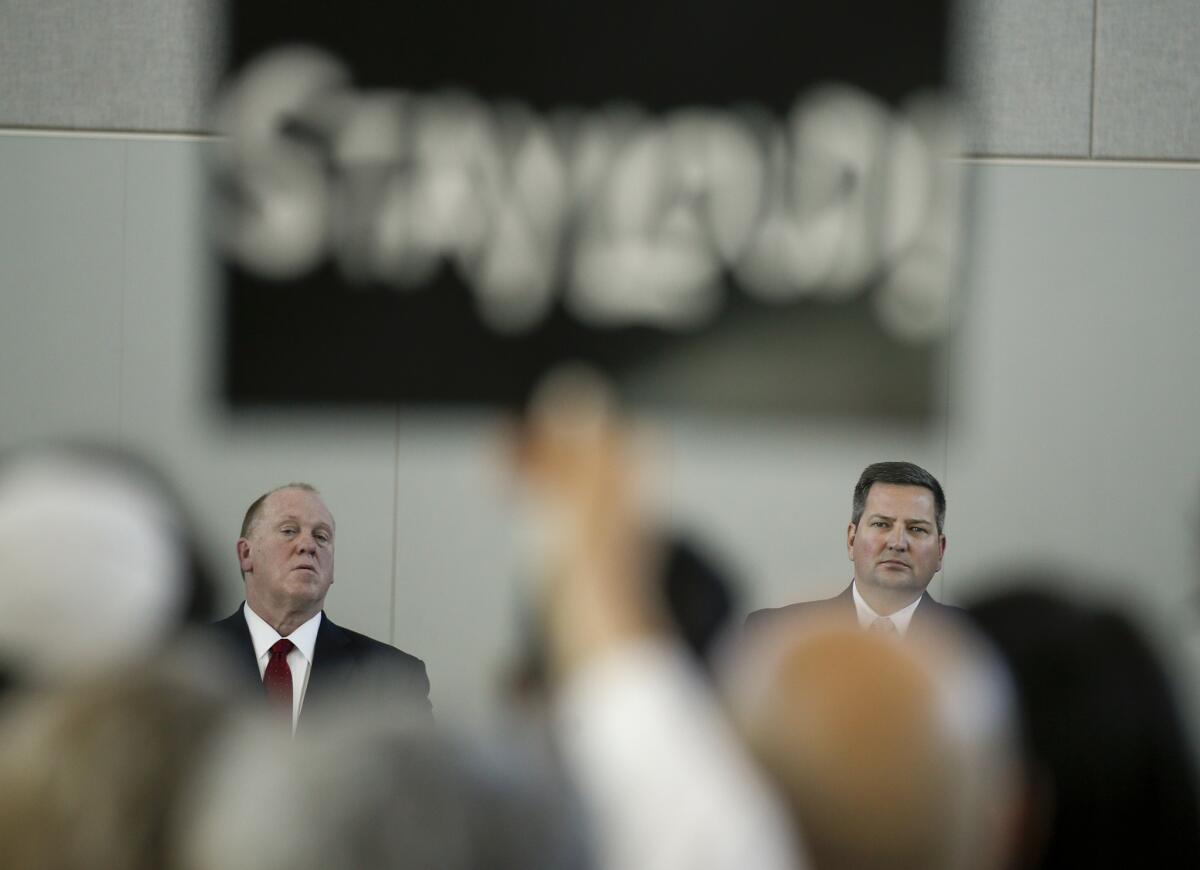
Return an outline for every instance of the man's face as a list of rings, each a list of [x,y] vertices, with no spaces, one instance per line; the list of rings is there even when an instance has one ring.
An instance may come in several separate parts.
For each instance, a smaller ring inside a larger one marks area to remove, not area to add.
[[[855,567],[855,579],[859,586],[869,586],[897,592],[911,592],[918,595],[925,590],[933,576],[941,567],[946,538],[937,530],[934,495],[929,489],[919,486],[876,483],[869,490],[863,512],[857,524],[851,523],[848,529],[848,554]]]
[[[263,601],[278,610],[320,610],[333,579],[334,559],[334,525],[332,516],[318,495],[302,489],[284,489],[272,494],[264,501],[258,517],[247,536],[238,540],[239,562],[245,579],[248,601]]]

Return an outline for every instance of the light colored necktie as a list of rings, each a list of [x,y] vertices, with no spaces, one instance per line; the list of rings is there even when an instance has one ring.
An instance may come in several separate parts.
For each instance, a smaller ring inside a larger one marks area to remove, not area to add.
[[[898,636],[899,634],[898,629],[892,620],[888,617],[877,617],[869,627],[869,631],[883,635]]]

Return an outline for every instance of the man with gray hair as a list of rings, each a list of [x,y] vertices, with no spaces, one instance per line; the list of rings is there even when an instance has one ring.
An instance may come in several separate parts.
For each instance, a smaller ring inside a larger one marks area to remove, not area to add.
[[[316,489],[308,483],[293,483],[275,489],[256,499],[246,511],[236,549],[245,586],[246,604],[212,627],[236,656],[235,662],[247,685],[290,714],[293,729],[297,726],[302,709],[350,686],[384,698],[415,699],[427,711],[429,683],[423,661],[393,647],[334,624],[323,612],[325,598],[334,579],[335,520]]]
[[[946,543],[944,531],[946,500],[941,484],[928,471],[910,462],[891,461],[875,463],[864,469],[854,489],[851,519],[847,531],[847,552],[855,571],[850,586],[835,598],[757,611],[749,615],[746,626],[751,629],[785,615],[815,616],[834,621],[856,620],[859,627],[904,637],[911,631],[922,632],[928,624],[960,611],[935,602],[926,591],[933,576],[941,569]]]

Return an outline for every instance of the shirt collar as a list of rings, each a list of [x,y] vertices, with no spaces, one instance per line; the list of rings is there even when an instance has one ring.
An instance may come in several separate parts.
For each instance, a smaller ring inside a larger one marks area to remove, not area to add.
[[[880,615],[875,612],[860,594],[855,581],[852,581],[851,589],[856,610],[858,623],[861,628],[868,628]],[[915,611],[923,598],[923,594],[909,605],[893,613],[888,616],[901,636],[905,636],[907,632]]]
[[[267,655],[270,649],[281,637],[275,629],[263,619],[246,603],[243,611],[249,630],[257,659],[261,659]],[[289,639],[310,664],[313,660],[316,638],[323,614],[319,612],[288,635]]]

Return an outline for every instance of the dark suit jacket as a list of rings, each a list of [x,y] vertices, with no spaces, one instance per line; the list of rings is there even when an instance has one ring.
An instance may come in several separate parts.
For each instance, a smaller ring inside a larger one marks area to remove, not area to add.
[[[312,664],[304,700],[304,710],[337,697],[339,689],[354,686],[376,697],[410,700],[428,712],[432,709],[428,696],[430,685],[423,661],[391,646],[337,625],[323,613],[315,643]],[[249,629],[242,611],[243,604],[230,616],[211,625],[214,638],[232,654],[229,658],[241,685],[256,697],[265,698]]]
[[[790,617],[800,615],[825,617],[832,621],[843,621],[853,624],[857,623],[857,613],[854,602],[851,584],[839,595],[829,599],[798,603],[778,608],[768,608],[749,613],[745,623],[747,631],[752,631],[776,619],[786,616]],[[909,625],[908,632],[920,634],[927,630],[928,626],[944,620],[961,618],[964,612],[960,608],[939,604],[925,592],[922,596]]]

